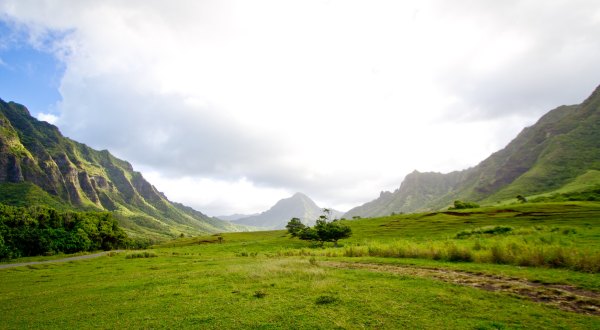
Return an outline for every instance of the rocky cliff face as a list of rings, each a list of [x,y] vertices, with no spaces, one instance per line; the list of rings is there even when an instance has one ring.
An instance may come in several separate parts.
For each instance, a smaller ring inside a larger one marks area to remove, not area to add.
[[[0,186],[4,183],[32,183],[61,202],[65,208],[106,210],[115,212],[122,221],[124,227],[139,234],[159,237],[175,235],[182,232],[192,234],[237,230],[242,227],[211,218],[199,212],[173,204],[128,163],[113,156],[107,150],[99,151],[64,137],[55,126],[32,118],[24,106],[0,100]]]
[[[356,216],[369,217],[388,215],[393,212],[411,212],[440,209],[449,206],[456,199],[489,203],[505,199],[513,198],[517,195],[531,195],[552,191],[561,187],[588,171],[600,169],[600,86],[581,105],[561,106],[547,113],[534,125],[525,129],[503,149],[493,154],[473,168],[446,174],[436,173],[420,173],[416,171],[406,176],[399,189],[392,193],[386,192],[377,199],[349,211],[343,216],[347,218]]]
[[[387,215],[394,213],[401,213],[427,210],[423,207],[436,198],[453,193],[457,188],[466,175],[471,172],[467,171],[454,172],[447,174],[429,172],[423,173],[415,171],[407,175],[399,188],[393,192],[382,192],[378,198],[361,206],[352,209],[343,215],[346,218],[361,217],[373,217]]]

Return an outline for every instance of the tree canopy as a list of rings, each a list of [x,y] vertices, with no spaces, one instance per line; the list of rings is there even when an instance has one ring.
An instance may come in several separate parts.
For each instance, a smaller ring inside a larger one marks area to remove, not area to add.
[[[126,246],[130,241],[111,213],[103,212],[60,212],[54,209],[45,207],[16,207],[0,204],[0,259],[6,259],[47,254],[61,253],[72,253],[82,251],[107,250]]]
[[[337,220],[329,221],[329,216],[330,212],[329,209],[324,209],[324,215],[321,215],[313,227],[306,226],[297,218],[292,218],[286,226],[292,237],[297,237],[302,240],[306,240],[319,242],[322,246],[326,242],[333,242],[336,247],[338,240],[350,237],[352,233],[351,228]]]

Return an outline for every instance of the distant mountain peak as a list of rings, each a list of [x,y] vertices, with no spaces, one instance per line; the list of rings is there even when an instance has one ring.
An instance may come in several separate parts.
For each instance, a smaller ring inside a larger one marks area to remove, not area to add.
[[[316,204],[312,199],[302,192],[297,192],[291,196],[278,201],[268,210],[258,214],[237,219],[232,222],[246,225],[271,229],[280,229],[284,228],[288,221],[292,218],[298,218],[306,224],[313,224],[318,217],[323,214],[323,209]],[[341,216],[342,212],[332,210],[332,217],[336,218]]]

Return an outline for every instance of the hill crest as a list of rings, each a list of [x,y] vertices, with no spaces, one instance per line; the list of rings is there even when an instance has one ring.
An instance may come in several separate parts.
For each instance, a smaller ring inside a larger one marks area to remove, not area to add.
[[[400,213],[434,210],[448,207],[455,200],[466,200],[486,203],[490,203],[513,198],[518,195],[534,195],[556,190],[574,180],[588,171],[600,169],[600,85],[588,98],[579,105],[561,106],[545,114],[533,125],[524,129],[504,148],[494,153],[474,167],[445,174],[428,172],[422,173],[415,171],[406,176],[397,191],[381,194],[379,198],[352,209],[346,213],[344,217],[369,217],[389,215],[393,212]]]

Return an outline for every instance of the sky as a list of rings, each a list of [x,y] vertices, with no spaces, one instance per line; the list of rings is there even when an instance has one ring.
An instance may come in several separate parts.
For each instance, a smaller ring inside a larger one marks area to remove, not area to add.
[[[280,199],[302,191],[321,205],[344,211],[376,198],[382,190],[395,190],[412,170],[446,172],[472,167],[507,144],[525,127],[533,124],[542,114],[561,105],[581,103],[600,82],[600,3],[596,0],[542,0],[298,1],[183,1],[0,0],[0,98],[25,104],[37,118],[56,124],[64,135],[97,149],[106,149],[129,162],[171,200],[181,202],[210,215],[263,212]]]

